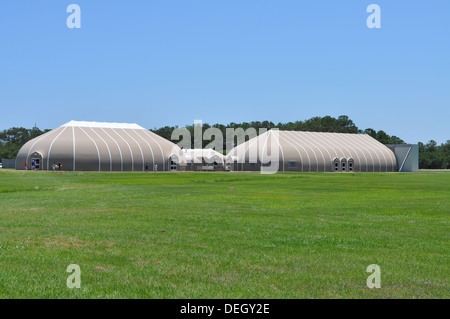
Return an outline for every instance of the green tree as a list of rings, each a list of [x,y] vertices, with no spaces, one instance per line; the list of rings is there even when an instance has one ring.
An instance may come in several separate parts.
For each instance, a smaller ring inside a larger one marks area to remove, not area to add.
[[[406,144],[402,139],[396,136],[391,136],[391,143],[389,144]]]
[[[440,150],[442,159],[442,163],[441,168],[446,169],[450,169],[450,140],[447,140],[446,143],[442,144],[441,143]]]
[[[368,128],[364,130],[363,133],[368,135],[371,136],[371,137],[376,139],[377,134],[376,130],[375,130],[371,128]]]
[[[27,129],[22,127],[15,127],[1,131],[0,132],[0,158],[7,158],[12,159],[16,158],[18,152],[23,145],[30,140],[50,130],[46,130],[42,131],[36,127],[31,129]]]

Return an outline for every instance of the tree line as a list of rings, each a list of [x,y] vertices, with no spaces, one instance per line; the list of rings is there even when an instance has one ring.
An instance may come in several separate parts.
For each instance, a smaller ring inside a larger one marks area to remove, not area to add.
[[[450,169],[450,140],[447,140],[445,144],[437,145],[436,141],[432,140],[425,144],[421,142],[418,143],[419,149],[419,168],[428,169]]]
[[[220,129],[224,137],[226,136],[226,128],[242,128],[245,130],[249,128],[255,128],[259,134],[260,128],[266,128],[269,130],[273,128],[277,128],[280,130],[299,131],[320,132],[367,134],[384,144],[406,144],[400,137],[392,136],[381,130],[377,131],[371,128],[363,130],[359,129],[355,124],[348,116],[343,115],[336,118],[330,116],[318,117],[314,117],[308,120],[276,124],[270,121],[257,121],[238,123],[232,122],[226,125],[220,124],[211,125],[204,123],[202,127],[202,132],[211,127]],[[164,126],[166,127],[157,128],[150,130],[155,133],[169,140],[171,140],[172,131],[179,127]],[[194,133],[194,125],[187,125],[184,127],[190,131],[193,145]],[[203,141],[203,147],[204,147],[212,141]],[[225,140],[223,148],[226,149]]]
[[[257,121],[238,123],[232,122],[226,125],[222,124],[215,124],[211,125],[204,123],[202,127],[202,132],[211,127],[218,128],[222,133],[225,138],[226,134],[226,128],[242,128],[245,130],[249,128],[255,128],[259,134],[259,129],[268,129],[277,128],[281,130],[344,133],[367,134],[383,144],[407,144],[402,139],[396,136],[388,134],[382,130],[377,130],[369,128],[363,130],[358,128],[355,124],[348,116],[343,115],[336,118],[330,116],[318,117],[314,117],[304,121],[299,121],[276,124],[270,121]],[[6,130],[0,131],[0,158],[15,158],[21,147],[28,141],[50,130],[41,130],[36,127],[29,129],[21,127],[14,127]],[[425,144],[419,141],[419,168],[438,169],[450,169],[450,140],[443,144],[439,145],[432,140]],[[149,130],[171,141],[172,131],[179,126],[163,126],[163,127]],[[194,131],[194,125],[186,125],[185,127],[190,131],[193,145]],[[204,147],[212,141],[203,141],[203,147]],[[226,149],[225,139],[223,148]]]

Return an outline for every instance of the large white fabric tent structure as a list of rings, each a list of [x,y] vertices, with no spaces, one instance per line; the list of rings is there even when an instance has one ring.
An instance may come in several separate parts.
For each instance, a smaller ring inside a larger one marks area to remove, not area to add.
[[[397,161],[393,152],[387,147],[366,134],[330,133],[270,130],[232,149],[227,156],[227,163],[231,164],[233,171],[246,171],[259,170],[271,160],[278,162],[278,171],[328,172],[358,171],[367,172],[390,172],[397,171]]]
[[[53,165],[61,163],[64,171],[145,171],[148,163],[148,170],[156,170],[163,171],[177,169],[177,164],[172,161],[172,157],[181,154],[181,149],[173,143],[136,124],[75,121],[71,121],[28,142],[20,149],[16,161],[16,169],[25,169],[25,162],[30,169],[32,162],[36,163],[36,169],[51,170]]]

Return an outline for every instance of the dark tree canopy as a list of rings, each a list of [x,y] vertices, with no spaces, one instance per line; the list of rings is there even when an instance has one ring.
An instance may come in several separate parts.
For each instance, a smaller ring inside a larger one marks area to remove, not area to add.
[[[450,140],[447,140],[447,142],[438,146],[436,141],[432,140],[425,144],[419,142],[419,168],[430,169],[450,169]]]

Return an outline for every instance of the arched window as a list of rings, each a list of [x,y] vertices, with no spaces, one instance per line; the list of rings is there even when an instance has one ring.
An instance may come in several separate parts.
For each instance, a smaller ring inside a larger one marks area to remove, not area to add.
[[[338,158],[335,158],[333,161],[333,171],[338,172],[339,170],[339,166],[340,162]]]
[[[343,171],[347,171],[347,161],[344,157],[342,160],[341,158],[341,170]]]
[[[348,158],[348,171],[353,171],[354,167],[354,161],[351,157],[349,160]]]

